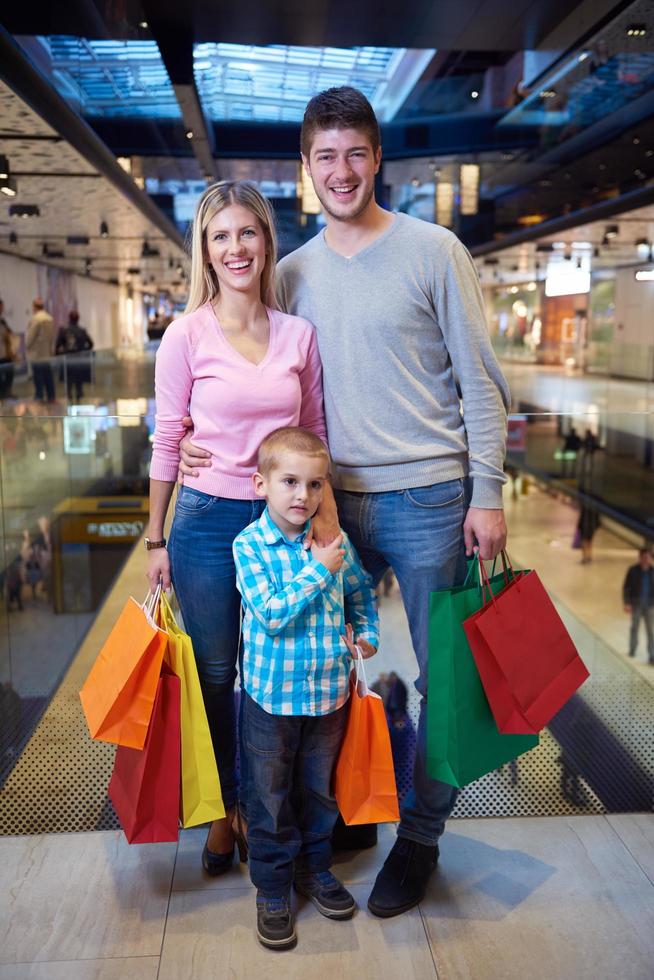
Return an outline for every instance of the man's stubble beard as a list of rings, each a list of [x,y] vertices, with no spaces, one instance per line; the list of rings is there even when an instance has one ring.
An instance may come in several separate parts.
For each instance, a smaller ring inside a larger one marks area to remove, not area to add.
[[[333,212],[322,197],[316,193],[324,211],[336,220],[346,222],[354,221],[364,213],[374,196],[374,186],[372,186],[364,200],[362,201],[361,205],[355,212],[345,215]]]

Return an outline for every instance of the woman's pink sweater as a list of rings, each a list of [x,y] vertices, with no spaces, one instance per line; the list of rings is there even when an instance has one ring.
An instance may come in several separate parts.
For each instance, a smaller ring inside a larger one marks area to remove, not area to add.
[[[326,441],[321,366],[314,329],[307,320],[269,309],[270,335],[268,351],[260,363],[255,365],[239,354],[224,335],[211,306],[208,302],[199,309],[174,321],[166,330],[157,353],[155,373],[156,419],[150,477],[162,481],[176,481],[178,472],[179,443],[185,432],[181,418],[191,414],[194,424],[193,443],[212,453],[211,466],[199,468],[199,477],[184,476],[184,484],[208,494],[236,499],[251,499],[255,497],[251,478],[256,469],[257,450],[263,438],[276,428],[284,426],[304,426]]]

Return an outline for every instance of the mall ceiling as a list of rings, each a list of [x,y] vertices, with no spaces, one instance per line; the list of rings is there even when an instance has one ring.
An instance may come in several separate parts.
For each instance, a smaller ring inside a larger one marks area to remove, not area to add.
[[[619,198],[654,184],[654,2],[598,0],[470,0],[349,0],[242,0],[235,4],[188,0],[74,0],[61,5],[23,0],[0,13],[5,42],[15,45],[17,64],[0,57],[0,74],[11,97],[3,98],[0,113],[0,153],[8,157],[23,200],[48,202],[40,225],[32,219],[17,226],[0,197],[0,249],[44,257],[44,247],[65,251],[65,263],[91,261],[92,274],[120,279],[143,257],[142,278],[166,286],[178,281],[183,227],[175,218],[171,188],[195,190],[207,178],[243,175],[280,185],[294,181],[301,107],[314,89],[348,80],[377,92],[385,156],[384,185],[402,188],[408,202],[449,177],[455,182],[461,162],[481,165],[479,210],[455,226],[468,245],[478,249],[502,235],[532,234],[542,222]],[[112,41],[136,45],[138,63],[128,65],[119,51],[97,45]],[[97,238],[102,214],[110,215],[117,241]],[[101,144],[132,169],[129,175],[101,156]],[[69,237],[90,237],[90,246],[60,248]],[[65,103],[69,114],[62,139],[59,103]],[[60,133],[59,142],[44,139],[43,125]],[[278,75],[261,73],[274,54]],[[282,46],[309,46],[306,60],[298,60],[297,49]],[[342,50],[362,47],[365,57]],[[24,114],[16,131],[16,112]]]

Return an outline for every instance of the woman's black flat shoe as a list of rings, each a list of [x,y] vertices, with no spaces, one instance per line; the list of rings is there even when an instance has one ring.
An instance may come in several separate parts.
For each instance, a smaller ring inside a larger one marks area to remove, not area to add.
[[[225,873],[229,870],[233,862],[234,854],[234,847],[231,852],[221,853],[216,853],[209,850],[206,843],[202,853],[202,864],[204,869],[210,876],[215,877]]]

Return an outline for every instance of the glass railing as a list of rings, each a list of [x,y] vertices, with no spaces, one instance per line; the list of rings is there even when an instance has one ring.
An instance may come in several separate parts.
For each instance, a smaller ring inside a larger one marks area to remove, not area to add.
[[[27,413],[0,416],[0,501],[2,517],[0,544],[0,581],[3,589],[0,604],[0,782],[1,786],[49,703],[135,541],[141,537],[147,522],[148,467],[151,448],[149,424],[144,416],[111,414],[107,406],[88,404],[68,406],[73,415],[33,416],[24,403],[16,402],[13,408]]]
[[[32,415],[65,415],[69,405],[99,401],[104,405],[115,402],[114,409],[117,414],[127,415],[139,412],[145,416],[148,411],[140,399],[151,399],[154,392],[154,367],[156,344],[149,344],[144,348],[105,349],[83,353],[59,355],[39,364],[36,375],[32,366],[22,361],[5,368],[5,375],[0,375],[0,415],[13,414],[17,403]],[[136,406],[133,399],[139,399]]]
[[[0,604],[0,833],[28,832],[10,814],[30,812],[30,793],[46,799],[50,786],[40,785],[29,755],[48,744],[83,745],[98,775],[93,792],[100,795],[85,826],[115,826],[115,818],[103,795],[111,765],[106,746],[89,746],[74,686],[55,710],[63,679],[147,522],[148,471],[153,425],[153,351],[136,353],[98,352],[80,402],[60,397],[55,407],[34,405],[30,378],[15,378],[14,398],[3,401],[0,419],[1,599]],[[582,379],[534,366],[506,365],[515,400],[509,435],[507,499],[522,498],[529,472],[567,494],[566,534],[571,540],[580,507],[622,523],[626,537],[620,559],[623,566],[636,543],[654,532],[654,491],[652,391],[649,386],[600,377]],[[653,726],[652,688],[615,654],[618,643],[604,642],[567,601],[565,577],[552,589],[593,676],[574,701],[552,722],[539,749],[505,771],[485,777],[484,788],[465,790],[461,812],[473,813],[490,785],[505,795],[521,793],[523,812],[540,813],[537,788],[545,779],[550,797],[601,810],[634,808],[651,782],[651,756],[643,746],[643,724]],[[614,759],[627,759],[630,784],[616,801],[588,746],[595,739]],[[396,652],[404,643],[397,632],[403,615],[399,600],[382,602],[387,634],[375,672],[392,669]],[[531,553],[520,554],[522,512],[518,503],[508,511],[510,534],[514,526],[518,561],[537,564]],[[56,759],[58,786],[68,784],[74,751]],[[65,818],[49,826],[46,813],[38,829],[67,829]],[[611,690],[625,693],[627,707],[620,713]],[[409,719],[415,724],[415,703],[410,694]],[[552,498],[542,493],[539,505],[547,509]],[[79,829],[79,794],[76,817],[69,829]],[[404,678],[410,691],[413,678],[410,670]],[[571,439],[573,426],[582,442]]]

